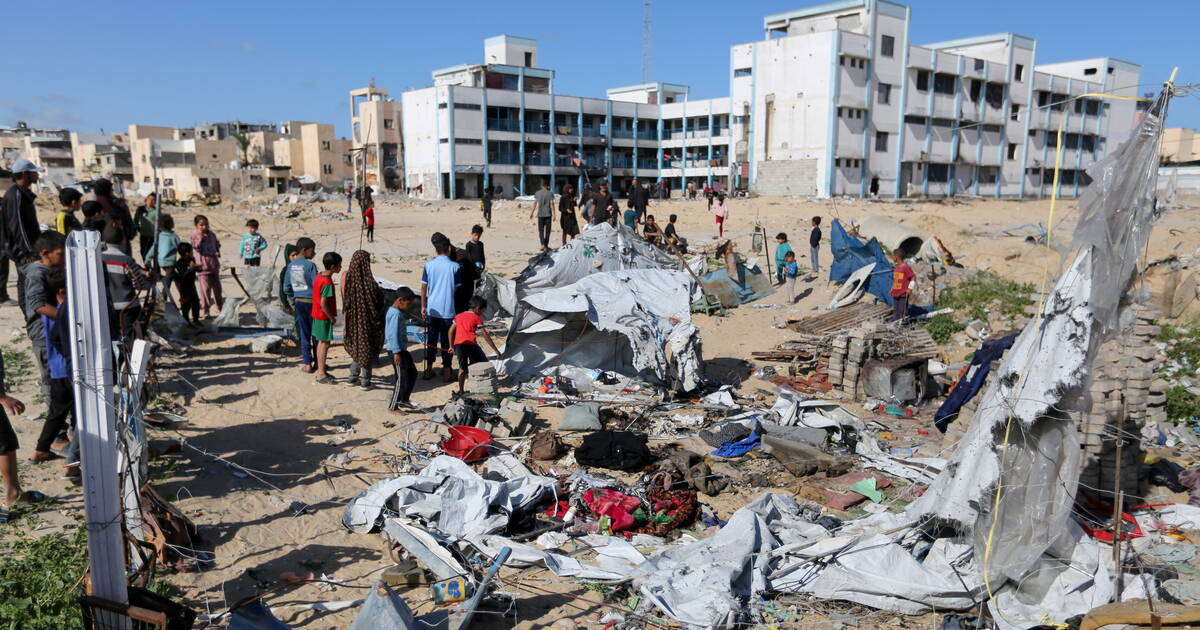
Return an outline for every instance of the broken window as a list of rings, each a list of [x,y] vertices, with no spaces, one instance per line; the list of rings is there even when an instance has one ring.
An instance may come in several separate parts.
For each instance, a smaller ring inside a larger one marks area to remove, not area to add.
[[[386,129],[390,129],[394,128],[394,119],[388,118],[383,120],[383,127]]]
[[[1086,75],[1093,75],[1097,74],[1097,68],[1092,67],[1094,68],[1088,68],[1084,69],[1083,74]]]
[[[927,177],[929,182],[934,183],[946,183],[949,179],[949,165],[945,164],[929,164],[927,170]]]
[[[1007,157],[1008,160],[1015,160],[1017,152],[1018,144],[1009,142],[1008,144]]]
[[[321,146],[322,146],[322,150],[327,151],[331,150],[331,141],[322,141]]]
[[[1020,104],[1013,103],[1010,108],[1011,120],[1018,120],[1020,109]]]
[[[956,79],[954,75],[943,73],[936,73],[934,77],[934,91],[937,93],[954,95]]]
[[[1018,82],[1023,81],[1024,65],[1020,64],[1016,64],[1014,74],[1014,80]]]
[[[1080,138],[1079,134],[1073,133],[1067,133],[1065,139],[1065,147],[1068,149],[1078,149],[1080,142]]]
[[[533,52],[524,52],[524,63],[525,67],[533,67]]]
[[[734,70],[734,77],[747,77],[751,76],[752,72],[752,68],[738,68]]]
[[[1001,109],[1004,99],[1004,85],[996,83],[989,83],[986,87],[985,99],[989,106],[994,109]]]
[[[1084,151],[1090,152],[1094,152],[1096,147],[1096,137],[1093,135],[1083,135],[1081,139],[1082,143],[1082,147]]]
[[[978,72],[984,70],[985,65],[985,61],[981,59],[974,59],[974,70]]]
[[[923,92],[929,90],[929,86],[930,72],[926,70],[918,70],[916,80],[917,90]]]
[[[885,132],[876,132],[875,137],[875,151],[880,152],[888,152],[888,134]]]
[[[970,83],[969,92],[969,97],[971,101],[978,102],[982,94],[982,81],[973,78]]]
[[[1087,114],[1093,116],[1098,115],[1100,107],[1100,102],[1096,100],[1092,100],[1088,99],[1085,104],[1085,110]]]
[[[894,57],[894,51],[895,37],[888,35],[881,35],[881,55],[887,57]]]
[[[877,104],[886,105],[890,103],[890,93],[892,86],[886,83],[879,83],[877,90]]]

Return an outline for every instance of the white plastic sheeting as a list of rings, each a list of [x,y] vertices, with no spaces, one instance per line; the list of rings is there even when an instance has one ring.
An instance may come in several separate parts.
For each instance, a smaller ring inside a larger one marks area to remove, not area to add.
[[[548,288],[521,298],[501,359],[500,371],[523,381],[561,366],[574,366],[604,370],[645,379],[650,382],[682,392],[696,390],[702,377],[700,334],[691,320],[690,306],[695,283],[687,272],[652,269],[588,274],[568,286]]]

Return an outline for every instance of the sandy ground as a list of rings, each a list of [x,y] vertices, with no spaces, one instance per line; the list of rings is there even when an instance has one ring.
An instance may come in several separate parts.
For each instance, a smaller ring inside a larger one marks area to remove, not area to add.
[[[153,386],[161,397],[186,406],[190,425],[178,431],[152,433],[155,446],[183,440],[183,452],[154,461],[151,473],[162,494],[194,520],[213,559],[206,571],[168,576],[185,601],[203,613],[216,613],[287,571],[323,573],[344,586],[308,585],[272,597],[271,606],[362,598],[388,560],[381,552],[381,536],[349,534],[340,524],[343,505],[368,485],[395,474],[390,463],[402,452],[398,444],[429,445],[438,438],[437,427],[427,422],[430,411],[448,400],[452,388],[439,380],[419,382],[413,400],[427,412],[396,417],[385,410],[390,390],[381,377],[389,368],[378,369],[373,391],[341,384],[319,385],[297,368],[296,346],[287,346],[284,355],[251,354],[248,339],[201,334],[188,357],[160,359]],[[999,234],[1007,226],[1047,220],[1049,201],[1023,202],[985,200],[905,204],[760,198],[734,201],[726,230],[747,253],[754,225],[789,233],[804,265],[810,217],[823,216],[826,238],[830,221],[881,213],[925,233],[937,234],[964,266],[990,269],[1013,279],[1038,283],[1055,275],[1060,257],[1056,250]],[[790,335],[776,326],[791,316],[808,316],[823,310],[833,290],[826,281],[801,282],[802,299],[790,306],[780,291],[725,318],[697,316],[710,373],[741,382],[742,394],[771,393],[772,385],[748,375],[750,352],[769,349]],[[480,217],[476,200],[408,203],[386,199],[377,205],[376,242],[362,245],[375,256],[375,274],[417,287],[422,263],[433,254],[428,235],[439,230],[461,244]],[[203,209],[223,242],[226,265],[237,264],[234,254],[246,218],[258,218],[271,247],[307,235],[318,242],[318,254],[335,249],[347,259],[361,244],[358,220],[334,220],[345,213],[345,202],[303,209],[298,218],[284,218],[290,208],[266,209],[266,202],[248,201]],[[564,617],[591,627],[602,613],[596,592],[542,575],[525,582],[547,593],[518,592],[517,626],[538,628]],[[536,226],[527,205],[497,203],[493,228],[484,233],[490,271],[516,275],[537,251]],[[82,510],[81,493],[58,478],[62,465],[22,463],[23,485],[54,497],[36,520],[36,532],[52,531],[74,521]],[[715,467],[735,479],[735,487],[718,497],[700,497],[723,518],[764,490],[795,491],[795,478],[758,475],[755,461]],[[1200,222],[1192,212],[1174,210],[1162,219],[1151,238],[1151,259],[1171,253],[1191,255],[1200,245]],[[716,229],[703,201],[654,202],[650,211],[664,224],[667,214],[679,214],[679,231],[695,246],[713,242]],[[345,628],[358,612],[356,607],[339,613],[278,609],[279,618],[299,629]],[[45,408],[36,398],[35,376],[25,376],[16,394],[31,405],[24,417],[13,420],[22,441],[21,458],[30,454],[40,424],[29,421]],[[0,331],[10,331],[7,347],[29,351],[16,307],[0,307]],[[1054,240],[1065,243],[1077,217],[1075,201],[1063,201],[1056,208]],[[939,616],[908,618],[882,613],[873,616],[879,626],[936,627]],[[331,373],[344,380],[349,360],[340,346],[331,352]],[[180,236],[186,240],[196,209],[174,209]],[[421,612],[431,607],[427,588],[416,587],[405,598]],[[900,446],[915,444],[917,421],[897,424]],[[488,615],[479,618],[480,627],[508,627],[512,622]],[[225,295],[241,295],[237,285],[225,276]],[[538,414],[555,424],[561,412],[542,409]],[[940,445],[926,445],[920,454],[933,454]],[[252,469],[249,477],[226,462]]]

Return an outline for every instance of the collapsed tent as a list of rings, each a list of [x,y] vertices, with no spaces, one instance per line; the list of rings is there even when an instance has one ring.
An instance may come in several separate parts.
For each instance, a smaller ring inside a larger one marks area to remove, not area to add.
[[[839,283],[845,282],[856,270],[874,262],[875,266],[865,290],[891,306],[893,300],[888,294],[891,288],[891,276],[892,264],[885,255],[878,241],[872,238],[866,243],[848,234],[839,220],[835,219],[830,226],[830,244],[834,260],[830,267],[829,280]]]
[[[639,378],[679,392],[689,392],[699,387],[702,371],[699,329],[691,322],[690,306],[696,287],[690,274],[680,271],[642,269],[588,275],[566,286],[545,289],[519,299],[501,358],[500,372],[522,381],[567,366],[602,370]]]

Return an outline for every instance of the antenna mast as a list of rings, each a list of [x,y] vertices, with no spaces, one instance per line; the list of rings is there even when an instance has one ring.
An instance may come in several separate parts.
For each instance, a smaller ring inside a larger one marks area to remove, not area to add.
[[[642,53],[642,82],[644,83],[652,81],[652,65],[651,42],[651,0],[644,0],[643,7],[643,30]]]

